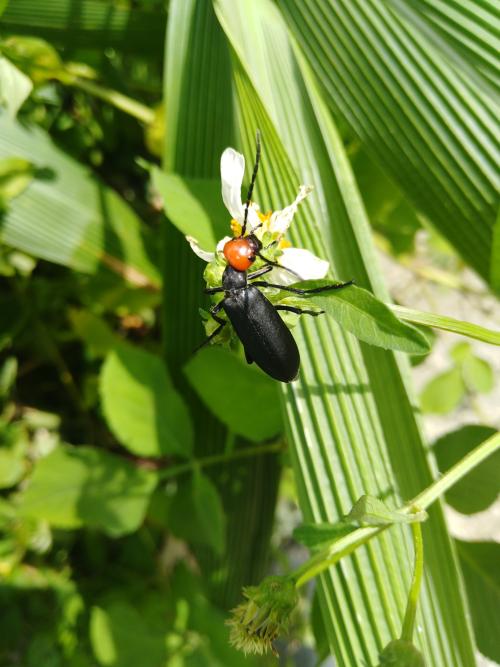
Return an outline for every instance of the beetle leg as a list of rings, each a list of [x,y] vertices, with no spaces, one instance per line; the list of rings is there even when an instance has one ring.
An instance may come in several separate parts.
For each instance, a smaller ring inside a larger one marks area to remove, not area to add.
[[[228,321],[218,317],[217,313],[222,309],[224,299],[210,309],[210,313],[212,317],[219,325],[202,343],[195,348],[194,352],[196,352],[202,348],[206,345],[214,338],[219,334],[227,323]]]
[[[267,266],[269,266],[273,268],[275,267],[286,271],[290,273],[300,280],[302,280],[302,277],[296,272],[276,262],[270,260],[263,255],[259,252],[255,254],[264,261],[266,262]]]
[[[354,282],[352,279],[351,281],[309,289],[303,289],[290,287],[277,284],[268,283],[265,281],[258,281],[254,283],[255,286],[277,288],[283,291],[291,292],[296,294],[305,295],[343,288],[353,284]]]
[[[292,312],[296,314],[308,314],[313,316],[317,316],[322,314],[326,311],[323,310],[315,311],[303,309],[291,306],[285,305],[276,305],[275,308],[276,310],[280,310]]]
[[[207,294],[213,294],[223,292],[225,291],[223,287],[221,286],[222,287],[206,288],[204,289],[204,293]]]
[[[252,280],[266,273],[267,273],[273,269],[273,266],[269,265],[266,266],[254,272],[247,275],[247,280]]]

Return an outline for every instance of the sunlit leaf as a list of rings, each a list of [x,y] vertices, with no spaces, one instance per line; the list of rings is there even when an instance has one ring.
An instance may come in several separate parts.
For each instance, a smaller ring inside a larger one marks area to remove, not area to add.
[[[220,348],[211,347],[199,352],[185,367],[185,372],[193,388],[207,406],[230,430],[256,442],[268,439],[279,434],[282,429],[282,422],[277,383],[254,367],[243,362],[228,351]]]
[[[497,452],[473,470],[450,489],[446,494],[446,501],[458,511],[467,515],[487,509],[496,499],[499,491],[500,467],[500,453]],[[433,447],[440,471],[444,473],[482,442],[494,434],[496,429],[486,426],[470,424],[442,436],[435,442]]]
[[[427,383],[422,392],[420,398],[421,406],[423,411],[429,413],[445,414],[456,408],[465,395],[465,388],[460,369],[455,366],[449,370],[442,373],[433,378]]]
[[[190,455],[193,442],[193,430],[188,410],[183,400],[174,387],[161,358],[138,348],[123,344],[118,346],[109,353],[103,366],[100,379],[100,391],[104,414],[112,431],[124,446],[137,455],[158,457],[168,454]]]
[[[19,109],[30,94],[33,86],[29,78],[21,71],[9,60],[0,55],[0,106],[4,106],[11,117],[15,117]]]
[[[156,475],[152,472],[137,467],[125,459],[96,448],[86,446],[72,447],[60,446],[52,453],[37,463],[29,485],[20,500],[19,511],[22,516],[42,519],[59,528],[74,529],[85,525],[102,530],[111,536],[116,537],[136,530],[143,520],[150,496],[156,484]]]
[[[387,306],[378,300],[367,290],[352,285],[348,287],[328,293],[307,296],[346,329],[364,342],[384,348],[402,351],[413,354],[425,354],[430,349],[426,338],[419,330],[398,320]],[[330,281],[325,280],[311,282],[311,287],[325,285]]]

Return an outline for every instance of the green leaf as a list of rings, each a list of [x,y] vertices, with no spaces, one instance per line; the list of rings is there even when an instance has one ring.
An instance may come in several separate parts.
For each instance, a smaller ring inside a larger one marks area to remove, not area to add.
[[[113,348],[117,345],[118,339],[108,324],[101,318],[89,311],[72,309],[69,313],[69,318],[76,333],[85,343],[92,357],[99,358],[103,357]]]
[[[390,304],[389,306],[394,313],[401,319],[416,324],[433,327],[465,336],[495,345],[500,345],[500,332],[496,331],[471,323],[446,316],[410,309],[402,306],[398,306]]]
[[[36,37],[30,36],[12,36],[3,41],[2,50],[34,83],[39,84],[54,78],[59,77],[62,71],[62,62],[56,49],[46,41]]]
[[[493,289],[500,293],[500,206],[494,226],[490,265],[490,278]]]
[[[388,298],[368,224],[343,143],[322,98],[312,72],[286,30],[280,11],[284,5],[262,0],[216,0],[217,14],[235,52],[234,81],[243,153],[250,159],[255,149],[255,129],[260,127],[263,138],[263,160],[254,197],[264,210],[280,208],[293,200],[298,183],[313,183],[315,192],[300,208],[289,231],[290,241],[330,260],[333,275],[346,279],[353,277],[385,302]],[[282,388],[286,407],[288,439],[302,513],[308,522],[336,521],[365,490],[382,497],[393,495],[395,504],[416,494],[433,480],[413,401],[406,391],[409,374],[407,359],[359,342],[330,319],[317,317],[313,321],[302,318],[294,332],[301,354],[301,374],[298,382]],[[386,531],[381,540],[357,551],[354,559],[345,559],[340,570],[332,567],[317,580],[330,650],[339,665],[375,664],[381,647],[399,630],[393,619],[399,619],[407,599],[410,573],[402,568],[399,554],[412,553],[408,531]],[[475,665],[472,634],[455,562],[441,511],[436,507],[425,527],[431,537],[426,542],[426,576],[418,620],[421,630],[415,638],[430,666],[460,664]],[[447,577],[442,576],[443,561],[447,563]]]
[[[86,0],[82,11],[74,12],[74,0],[58,0],[50,2],[38,2],[38,0],[14,0],[9,3],[2,19],[3,28],[11,34],[36,35],[67,47],[68,50],[81,49],[102,51],[103,47],[110,48],[127,53],[134,53],[141,57],[148,56],[157,58],[163,44],[166,14],[161,3],[148,3],[138,7],[130,7],[100,0]]]
[[[255,367],[241,361],[232,353],[222,348],[210,347],[201,351],[188,362],[184,369],[191,385],[204,403],[230,430],[257,443],[279,434],[283,429],[277,384]]]
[[[89,174],[87,169],[55,147],[47,134],[36,128],[26,129],[2,115],[0,119],[0,159],[15,156],[33,163],[36,177],[25,191],[11,201],[7,211],[0,221],[0,241],[34,256],[87,273],[93,274],[102,269],[113,271],[137,287],[159,287],[159,280],[153,236],[142,224],[130,207],[112,190]]]
[[[6,206],[10,200],[16,197],[26,189],[34,177],[33,168],[33,164],[27,160],[20,158],[11,157],[0,160],[0,208]]]
[[[98,449],[86,446],[73,447],[60,445],[55,451],[38,462],[26,490],[20,498],[19,512],[21,516],[45,520],[57,528],[74,529],[84,525],[101,530],[114,538],[137,530],[143,520],[151,494],[156,484],[156,474],[140,468],[119,457]]]
[[[317,78],[329,108],[342,118],[361,141],[365,150],[400,187],[415,207],[425,214],[477,272],[488,279],[491,248],[491,233],[498,206],[498,148],[496,139],[499,110],[497,91],[468,58],[441,36],[435,25],[426,22],[425,10],[431,3],[419,2],[364,0],[283,0],[280,5],[299,48]],[[440,2],[446,14],[463,15],[467,20],[463,35],[467,44],[474,46],[488,42],[488,49],[499,48],[495,32],[497,23],[495,8],[481,3],[481,20],[474,20],[476,5]],[[448,15],[441,24],[450,22]]]
[[[420,401],[423,412],[429,413],[446,414],[456,408],[463,398],[465,393],[465,388],[460,369],[455,367],[438,375],[428,382],[421,394]]]
[[[169,219],[182,234],[194,237],[203,249],[214,253],[217,242],[230,232],[229,223],[229,215],[222,202],[220,180],[196,179],[190,179],[184,178],[177,174],[166,173],[154,166],[151,171],[153,184],[163,197],[165,212]]]
[[[219,556],[224,551],[226,539],[226,519],[220,498],[216,488],[207,476],[196,470],[188,482],[181,482],[177,493],[172,502],[169,512],[168,524],[173,533],[179,537],[195,543],[209,545]]]
[[[151,624],[148,619],[143,616],[140,609],[124,601],[116,601],[111,603],[106,607],[93,607],[91,611],[90,624],[90,639],[94,653],[100,665],[112,667],[156,667],[166,664],[167,655],[166,650],[166,628],[158,628],[156,624]]]
[[[132,452],[137,455],[159,457],[168,454],[189,455],[193,445],[193,430],[188,410],[183,400],[174,387],[161,358],[132,346],[123,344],[118,346],[109,353],[102,368],[100,379],[100,391],[104,415],[111,429],[119,441]]]
[[[424,335],[415,328],[398,320],[387,306],[365,289],[352,285],[343,289],[335,290],[330,293],[308,296],[309,299],[322,308],[343,327],[360,339],[370,344],[387,349],[397,350],[413,354],[425,354],[429,349],[429,345]],[[311,287],[320,286],[329,284],[329,280],[307,282]]]
[[[0,399],[8,398],[16,381],[18,370],[18,364],[17,357],[7,357],[0,368]]]
[[[398,639],[390,642],[384,649],[380,655],[380,663],[379,667],[425,667],[426,664],[422,655],[412,643],[406,640]]]
[[[462,362],[462,372],[466,387],[470,392],[487,393],[492,391],[495,382],[493,370],[490,364],[486,361],[474,355],[471,355]]]
[[[349,522],[358,522],[362,524],[375,525],[383,525],[397,523],[409,523],[426,521],[428,517],[427,512],[423,511],[418,511],[410,513],[404,513],[397,510],[390,509],[384,502],[373,496],[363,495],[355,504],[344,519]]]
[[[472,349],[469,343],[465,342],[455,344],[450,351],[450,356],[456,363],[458,365],[462,364],[464,361],[472,355]]]
[[[500,662],[500,635],[498,627],[498,611],[500,607],[500,544],[494,543],[469,543],[456,540],[457,547],[468,596],[469,604],[478,647],[482,654],[496,662]]]
[[[309,548],[313,548],[335,540],[348,534],[357,528],[357,524],[346,522],[348,521],[340,521],[334,524],[328,523],[313,524],[309,523],[301,525],[294,529],[293,534],[294,539],[303,544]]]
[[[468,515],[487,509],[496,499],[498,494],[498,481],[500,477],[500,453],[496,452],[485,461],[476,467],[446,493],[446,501],[458,511]],[[440,471],[444,473],[455,464],[462,459],[479,444],[496,433],[495,429],[486,426],[476,425],[466,425],[441,437],[434,443],[433,448]]]
[[[30,94],[33,87],[31,80],[11,62],[4,57],[0,55],[0,105],[6,107],[8,115],[12,118],[16,116],[19,109]]]
[[[18,451],[2,447],[0,450],[0,489],[12,487],[20,481],[24,475],[26,468],[23,458]]]

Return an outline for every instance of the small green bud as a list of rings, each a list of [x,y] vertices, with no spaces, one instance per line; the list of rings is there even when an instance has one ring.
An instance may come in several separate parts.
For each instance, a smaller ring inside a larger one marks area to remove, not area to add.
[[[424,658],[418,649],[409,641],[401,639],[397,639],[390,642],[384,649],[380,655],[380,662],[379,667],[425,667]]]

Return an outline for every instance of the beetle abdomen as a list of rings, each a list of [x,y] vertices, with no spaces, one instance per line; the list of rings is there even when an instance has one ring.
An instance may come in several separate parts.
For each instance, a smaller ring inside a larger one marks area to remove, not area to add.
[[[284,382],[293,381],[298,375],[300,360],[298,348],[292,335],[271,303],[256,287],[249,286],[245,289],[235,291],[224,299],[223,307],[244,347],[247,359],[251,359],[266,373],[275,379]]]

